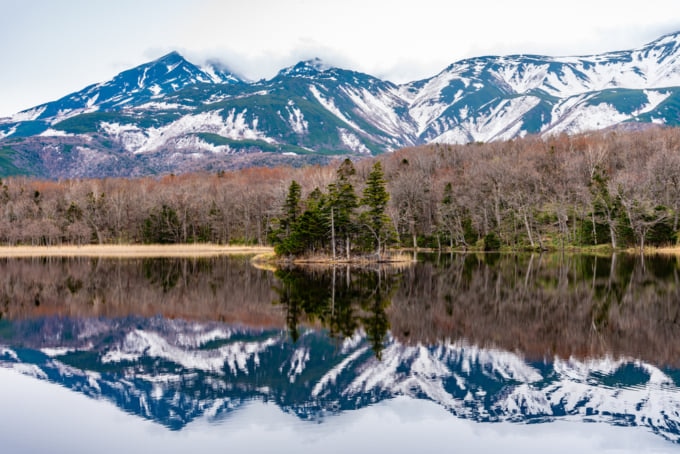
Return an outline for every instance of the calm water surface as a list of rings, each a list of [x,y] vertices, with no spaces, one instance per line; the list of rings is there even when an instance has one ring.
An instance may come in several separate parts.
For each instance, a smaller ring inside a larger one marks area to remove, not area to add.
[[[240,452],[375,452],[507,451],[521,452],[677,452],[680,435],[680,272],[676,258],[605,257],[550,255],[423,256],[417,265],[403,269],[363,268],[260,270],[249,265],[247,258],[128,260],[94,259],[16,259],[0,261],[0,434],[5,452],[183,452],[192,449]]]

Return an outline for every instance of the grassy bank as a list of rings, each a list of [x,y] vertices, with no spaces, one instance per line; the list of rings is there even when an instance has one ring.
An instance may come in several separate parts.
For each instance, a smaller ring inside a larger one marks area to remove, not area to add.
[[[670,246],[668,247],[645,247],[644,254],[654,254],[673,255],[680,256],[680,246]],[[633,254],[640,254],[640,248],[632,248],[626,251]]]
[[[226,255],[251,255],[272,253],[273,249],[269,247],[216,245],[212,244],[183,244],[161,245],[137,245],[123,244],[121,245],[89,245],[33,246],[0,246],[0,257],[99,257],[132,258],[177,257],[204,257]]]

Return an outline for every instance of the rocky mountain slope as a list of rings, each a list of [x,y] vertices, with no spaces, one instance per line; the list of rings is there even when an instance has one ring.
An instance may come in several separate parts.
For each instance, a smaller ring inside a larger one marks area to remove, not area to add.
[[[0,120],[0,176],[22,173],[54,178],[83,176],[136,175],[238,167],[252,164],[321,162],[338,155],[366,156],[394,150],[401,147],[432,142],[461,143],[502,140],[533,134],[575,133],[618,126],[655,124],[675,126],[680,124],[680,33],[666,35],[638,49],[578,57],[549,57],[533,55],[489,56],[457,61],[432,78],[399,85],[363,73],[327,66],[318,60],[304,61],[282,70],[270,80],[247,82],[218,65],[197,66],[175,53],[124,72],[109,81]]]

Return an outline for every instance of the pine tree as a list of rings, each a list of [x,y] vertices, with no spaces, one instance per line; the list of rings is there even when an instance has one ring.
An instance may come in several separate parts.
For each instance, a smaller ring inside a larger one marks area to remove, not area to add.
[[[323,251],[327,244],[329,228],[327,201],[326,196],[317,188],[310,193],[304,204],[307,208],[299,215],[301,205],[297,197],[299,193],[297,186],[291,185],[291,190],[284,207],[288,214],[282,222],[282,229],[285,225],[286,234],[275,247],[276,254],[299,256],[310,252],[315,253],[319,251]]]
[[[373,237],[373,241],[378,258],[380,258],[381,251],[390,233],[390,222],[385,212],[389,198],[389,194],[386,189],[386,184],[382,167],[379,161],[374,164],[373,169],[369,175],[366,182],[366,186],[363,192],[362,204],[367,206],[368,210],[362,214],[363,225],[367,227]]]
[[[280,255],[298,255],[304,252],[304,245],[301,240],[300,236],[296,231],[298,227],[298,221],[301,210],[301,188],[300,184],[293,180],[290,185],[283,207],[283,215],[280,221],[279,229],[272,233],[271,238],[275,246],[276,253]]]
[[[306,209],[293,226],[294,230],[293,236],[297,237],[299,243],[303,245],[304,250],[314,252],[323,250],[327,242],[329,230],[329,222],[327,214],[327,202],[326,197],[317,187],[310,194],[306,201]]]
[[[281,226],[286,232],[286,236],[290,235],[290,227],[296,222],[301,210],[300,204],[301,196],[301,185],[294,180],[290,184],[284,207],[284,217],[281,221]]]
[[[331,228],[333,258],[335,259],[336,238],[344,239],[344,248],[346,257],[349,261],[351,249],[351,237],[355,232],[355,210],[358,206],[358,199],[350,178],[357,173],[350,159],[345,159],[337,172],[337,178],[335,182],[329,186],[329,212]]]

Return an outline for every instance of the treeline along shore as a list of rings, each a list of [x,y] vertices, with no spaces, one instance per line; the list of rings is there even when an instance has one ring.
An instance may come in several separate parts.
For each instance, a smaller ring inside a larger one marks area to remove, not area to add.
[[[50,181],[16,177],[0,179],[0,241],[3,245],[168,244],[202,243],[276,246],[279,253],[296,255],[323,254],[342,256],[357,253],[371,253],[393,247],[482,249],[553,249],[606,245],[615,248],[676,245],[680,210],[680,129],[655,127],[636,131],[606,131],[574,136],[534,137],[484,144],[453,145],[431,144],[355,161],[339,160],[328,166],[253,168],[237,171],[187,174],[137,178],[82,179]]]

